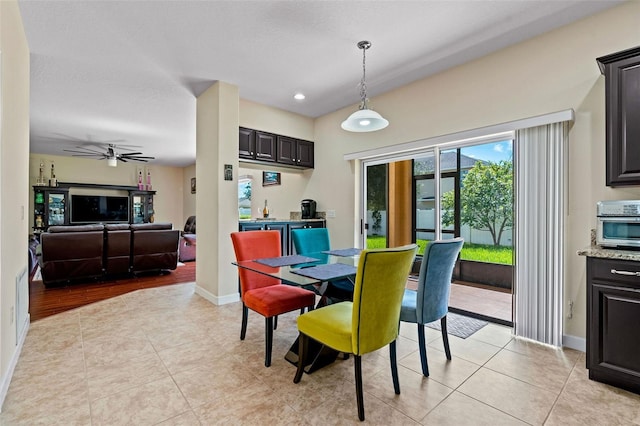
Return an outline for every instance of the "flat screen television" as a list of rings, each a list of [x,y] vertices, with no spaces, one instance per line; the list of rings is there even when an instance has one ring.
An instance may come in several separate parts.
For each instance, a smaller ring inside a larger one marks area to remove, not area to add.
[[[129,197],[125,196],[108,196],[86,195],[71,195],[70,221],[72,224],[93,223],[129,223]]]

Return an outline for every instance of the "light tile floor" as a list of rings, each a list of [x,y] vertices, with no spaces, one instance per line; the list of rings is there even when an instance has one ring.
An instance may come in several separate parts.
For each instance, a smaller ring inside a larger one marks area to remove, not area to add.
[[[295,367],[284,360],[284,355],[296,337],[295,312],[281,317],[274,336],[273,366],[264,368],[264,320],[256,314],[250,314],[246,341],[239,341],[241,310],[240,303],[216,306],[194,294],[194,283],[141,290],[34,322],[29,331],[0,418],[1,425],[209,425],[218,424],[305,425],[359,424],[356,407],[352,357],[303,377],[299,384],[293,384]],[[584,354],[573,350],[560,351],[512,338],[510,328],[489,324],[466,340],[450,336],[453,360],[446,361],[439,332],[426,328],[431,377],[421,376],[415,325],[402,324],[398,348],[401,395],[394,395],[386,349],[363,356],[366,423],[374,424],[503,425],[587,425],[640,424],[640,396],[588,380]]]

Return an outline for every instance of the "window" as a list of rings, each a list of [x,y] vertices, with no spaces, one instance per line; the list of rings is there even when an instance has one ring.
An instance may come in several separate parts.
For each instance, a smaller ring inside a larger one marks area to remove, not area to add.
[[[252,210],[251,205],[252,183],[252,176],[240,176],[238,183],[238,205],[239,219],[250,219]]]

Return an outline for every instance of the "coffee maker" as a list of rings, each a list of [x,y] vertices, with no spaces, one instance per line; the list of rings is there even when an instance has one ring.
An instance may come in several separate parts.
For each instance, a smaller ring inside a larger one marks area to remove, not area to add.
[[[313,200],[309,199],[305,199],[301,201],[301,218],[304,219],[314,219],[316,216],[316,202]]]

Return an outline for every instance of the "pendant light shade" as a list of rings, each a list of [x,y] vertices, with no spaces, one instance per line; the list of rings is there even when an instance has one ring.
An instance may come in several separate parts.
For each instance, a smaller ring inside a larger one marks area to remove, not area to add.
[[[363,74],[362,79],[359,85],[360,89],[361,101],[359,110],[350,115],[341,125],[342,129],[353,132],[368,132],[380,130],[386,128],[390,123],[378,113],[368,108],[368,104],[369,100],[367,96],[365,79],[366,75],[366,58],[365,51],[371,47],[370,41],[360,41],[357,45],[363,52]]]

